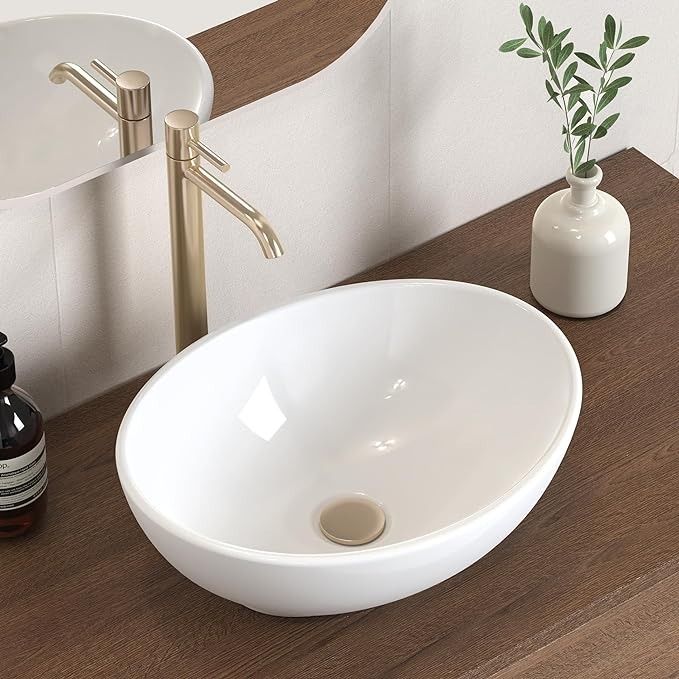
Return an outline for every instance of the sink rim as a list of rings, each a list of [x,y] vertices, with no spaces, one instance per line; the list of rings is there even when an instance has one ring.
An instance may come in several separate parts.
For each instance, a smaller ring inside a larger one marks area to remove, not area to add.
[[[364,562],[422,551],[445,541],[456,531],[484,517],[537,477],[556,453],[563,459],[578,421],[582,402],[582,378],[580,366],[574,349],[561,329],[541,311],[532,305],[510,294],[488,287],[471,283],[441,279],[414,278],[410,279],[390,279],[343,285],[302,295],[286,303],[242,321],[236,321],[210,333],[187,348],[160,368],[141,389],[129,406],[121,423],[116,441],[115,459],[118,478],[129,504],[163,530],[196,548],[203,549],[225,556],[256,563],[296,566],[321,566],[340,560],[344,563]],[[148,502],[131,477],[124,458],[130,421],[135,416],[138,404],[152,388],[168,374],[183,358],[241,325],[257,322],[270,315],[309,301],[344,293],[348,289],[388,286],[396,287],[403,286],[442,286],[474,290],[479,293],[506,299],[541,320],[553,332],[567,359],[570,373],[570,399],[557,433],[552,441],[532,467],[512,487],[477,511],[434,531],[392,544],[382,545],[373,543],[339,552],[298,553],[254,549],[208,537],[197,531],[170,520]]]

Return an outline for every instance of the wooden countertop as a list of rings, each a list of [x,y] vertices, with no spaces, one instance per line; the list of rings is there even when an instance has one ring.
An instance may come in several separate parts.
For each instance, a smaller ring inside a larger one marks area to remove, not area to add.
[[[303,80],[320,71],[341,56],[364,34],[385,4],[386,0],[278,0],[271,4],[191,37],[191,42],[202,52],[214,76],[215,95],[212,114],[214,118]]]
[[[0,542],[0,603],[2,614],[0,675],[3,679],[125,677],[165,678],[266,677],[305,679],[400,677],[432,678],[579,678],[676,677],[679,661],[679,287],[679,181],[633,149],[604,161],[604,189],[623,200],[633,224],[630,289],[620,308],[601,318],[583,321],[555,319],[574,345],[584,375],[584,405],[569,453],[543,498],[519,528],[480,562],[438,586],[401,602],[353,614],[315,619],[277,619],[258,614],[199,589],[168,565],[146,540],[127,507],[114,471],[114,439],[123,413],[143,378],[48,423],[50,494],[48,521],[35,534],[20,540]],[[558,186],[553,185],[521,199],[358,277],[352,281],[405,277],[451,278],[489,285],[532,302],[528,286],[530,220],[539,201]]]

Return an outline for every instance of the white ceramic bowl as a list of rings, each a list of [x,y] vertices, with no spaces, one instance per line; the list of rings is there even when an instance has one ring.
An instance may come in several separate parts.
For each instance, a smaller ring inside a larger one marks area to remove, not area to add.
[[[100,80],[89,64],[94,58],[100,59],[116,72],[134,69],[145,71],[151,78],[154,142],[164,142],[164,115],[172,110],[183,107],[196,111],[202,122],[209,119],[213,101],[213,79],[205,59],[189,41],[167,28],[146,20],[109,14],[81,13],[40,17],[0,23],[0,54],[3,64],[0,74],[0,89],[3,105],[0,109],[0,129],[4,130],[2,156],[12,162],[0,163],[0,209],[10,206],[22,199],[43,197],[93,176],[111,163],[120,163],[117,122],[68,82],[57,86],[47,77],[56,64],[66,61],[75,62]]]
[[[131,405],[119,432],[116,460],[122,487],[137,521],[160,553],[184,575],[205,589],[259,611],[288,616],[341,613],[384,604],[428,588],[472,564],[504,539],[535,505],[555,473],[571,440],[581,405],[581,378],[577,358],[562,332],[537,309],[504,293],[468,284],[442,281],[409,280],[369,283],[324,291],[211,335],[186,350],[153,377]],[[327,540],[318,527],[319,510],[332,499],[365,495],[383,507],[387,520],[386,530],[375,542],[359,547],[345,547]]]

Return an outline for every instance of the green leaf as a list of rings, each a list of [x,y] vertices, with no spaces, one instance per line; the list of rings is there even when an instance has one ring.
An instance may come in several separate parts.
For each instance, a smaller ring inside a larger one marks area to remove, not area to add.
[[[613,49],[615,40],[616,32],[616,23],[614,18],[609,14],[605,20],[605,32],[604,37],[605,43],[607,47]]]
[[[571,126],[575,127],[585,116],[588,112],[586,106],[582,105],[574,114],[571,122]]]
[[[553,46],[554,37],[554,30],[552,22],[548,21],[545,27],[544,33],[545,43],[545,48],[548,49]]]
[[[587,84],[578,84],[566,90],[565,94],[569,94],[576,93],[580,94],[581,93],[592,90],[591,86]]]
[[[545,81],[546,88],[550,96],[548,101],[554,101],[558,104],[557,105],[561,106],[558,101],[558,94],[554,89],[552,85],[549,80]]]
[[[563,148],[566,153],[569,153],[568,141],[568,137],[564,139]]]
[[[572,110],[575,106],[580,100],[580,93],[574,92],[576,93],[571,93],[568,100],[567,109],[568,111]]]
[[[604,87],[604,91],[611,89],[619,89],[625,86],[631,82],[633,78],[626,76],[614,80]]]
[[[544,46],[544,33],[547,22],[546,18],[543,16],[541,16],[538,22],[538,36],[541,42]]]
[[[533,33],[533,12],[530,7],[522,2],[519,6],[519,12],[521,15],[521,19],[523,19],[523,24],[526,28],[526,32],[530,37],[533,42],[536,42]]]
[[[554,47],[554,45],[560,45],[564,40],[567,35],[571,32],[571,28],[567,28],[565,31],[561,31],[561,32],[554,36],[554,40],[552,40],[552,47]]]
[[[645,44],[649,41],[649,37],[645,36],[638,36],[628,40],[619,47],[619,49],[631,49],[639,47]]]
[[[603,70],[597,61],[590,55],[586,53],[582,52],[578,52],[574,55],[587,64],[591,66],[600,70]]]
[[[623,26],[622,21],[619,21],[618,31],[617,33],[616,42],[616,46],[618,46],[622,37],[622,30]]]
[[[602,42],[599,49],[599,60],[602,66],[606,67],[607,63],[607,47],[605,43],[606,42]]]
[[[561,49],[555,64],[556,68],[560,68],[568,59],[572,55],[574,47],[574,43],[568,43]]]
[[[610,104],[617,94],[618,90],[611,89],[604,93],[600,100],[595,113],[598,113],[604,109],[608,104]]]
[[[629,53],[622,56],[617,59],[611,66],[609,70],[613,71],[620,68],[626,66],[634,59],[635,55],[634,53]]]
[[[620,116],[620,113],[617,113],[610,116],[603,121],[600,125],[600,127],[602,127],[606,129],[606,130],[610,129]]]
[[[583,123],[574,129],[571,133],[575,136],[585,137],[590,135],[596,128],[596,125],[592,123]]]
[[[532,58],[539,57],[541,53],[535,50],[528,48],[522,48],[517,51],[518,56],[525,58]]]
[[[592,85],[585,79],[576,75],[577,76],[574,76],[576,81],[581,85],[586,86],[589,90],[594,91],[594,89]]]
[[[608,132],[608,130],[602,126],[599,126],[593,136],[593,139],[598,139],[604,137]]]
[[[580,144],[577,149],[574,161],[575,167],[579,166],[583,156],[585,148],[585,144]]]
[[[578,166],[576,172],[575,171],[576,176],[583,178],[587,177],[589,172],[593,169],[596,164],[596,160],[592,159]]]
[[[505,53],[514,51],[520,47],[526,42],[527,38],[522,38],[518,39],[514,39],[507,41],[500,46],[499,51]]]
[[[574,61],[568,66],[564,72],[563,79],[563,86],[565,87],[570,80],[572,79],[576,72],[578,67],[578,62]]]

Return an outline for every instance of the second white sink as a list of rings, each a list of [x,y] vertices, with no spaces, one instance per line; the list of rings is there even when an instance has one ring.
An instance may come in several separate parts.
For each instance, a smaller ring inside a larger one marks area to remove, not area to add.
[[[47,77],[56,64],[66,61],[74,62],[94,74],[88,64],[97,57],[118,73],[127,70],[141,70],[150,75],[155,142],[163,142],[163,116],[172,109],[185,108],[197,111],[202,122],[210,118],[213,99],[213,81],[209,67],[200,53],[191,43],[169,29],[145,20],[106,14],[65,14],[0,23],[0,55],[4,66],[0,71],[0,89],[3,105],[0,109],[0,128],[4,131],[2,156],[7,162],[0,163],[0,210],[25,197],[40,197],[59,187],[87,177],[98,169],[120,158],[117,123],[70,84],[54,85]]]
[[[149,382],[131,406],[122,424],[117,445],[117,466],[123,490],[139,524],[162,555],[192,581],[219,595],[266,613],[300,616],[347,612],[390,602],[434,585],[472,564],[505,538],[534,506],[557,470],[572,437],[581,405],[581,378],[576,356],[559,328],[533,307],[506,294],[469,284],[421,280],[372,283],[321,292],[205,338],[175,358]],[[329,540],[319,526],[322,511],[337,500],[366,499],[386,516],[385,530],[367,545],[345,546]]]

